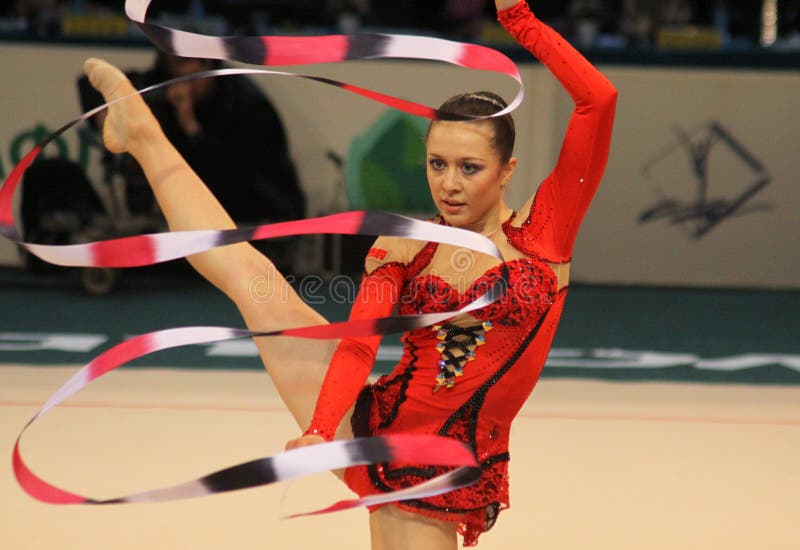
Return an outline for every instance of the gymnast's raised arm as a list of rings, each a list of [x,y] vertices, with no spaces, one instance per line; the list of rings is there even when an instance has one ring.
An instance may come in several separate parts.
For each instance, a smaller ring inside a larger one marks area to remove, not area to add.
[[[535,199],[539,212],[548,212],[549,230],[541,234],[549,236],[543,246],[547,251],[546,258],[556,264],[569,262],[576,233],[603,175],[609,154],[617,94],[616,87],[560,35],[533,15],[524,0],[495,0],[500,21],[517,42],[533,54],[558,80],[571,97],[575,105],[555,168],[539,187]],[[532,197],[520,211],[520,221],[527,218],[534,201]]]

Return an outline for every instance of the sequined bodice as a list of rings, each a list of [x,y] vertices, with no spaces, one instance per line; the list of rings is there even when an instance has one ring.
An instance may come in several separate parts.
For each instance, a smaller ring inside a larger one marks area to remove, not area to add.
[[[548,265],[538,258],[518,258],[505,263],[509,271],[509,281],[508,290],[500,299],[486,307],[472,312],[473,316],[481,320],[507,325],[535,324],[547,311],[553,302],[557,292],[557,278]],[[399,308],[400,313],[405,314],[440,312],[457,310],[478,298],[502,277],[502,264],[498,264],[479,276],[465,292],[459,292],[445,277],[430,273],[417,276],[409,280],[404,289]]]

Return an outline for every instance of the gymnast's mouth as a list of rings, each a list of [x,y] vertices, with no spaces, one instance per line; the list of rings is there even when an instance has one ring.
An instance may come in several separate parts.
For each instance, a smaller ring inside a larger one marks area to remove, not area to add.
[[[466,203],[461,202],[450,199],[441,199],[442,209],[445,213],[452,214],[459,214],[466,205]]]
[[[445,205],[449,207],[461,207],[466,205],[466,203],[458,201],[451,199],[442,199],[441,202]]]

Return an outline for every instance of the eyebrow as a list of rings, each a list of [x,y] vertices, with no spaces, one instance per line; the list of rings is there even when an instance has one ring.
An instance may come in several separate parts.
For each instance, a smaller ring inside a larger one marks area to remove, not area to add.
[[[458,158],[459,161],[482,162],[486,162],[486,159],[485,159],[481,157],[462,157]],[[432,157],[430,156],[437,157],[443,157],[443,155],[438,154],[430,152],[425,156]]]

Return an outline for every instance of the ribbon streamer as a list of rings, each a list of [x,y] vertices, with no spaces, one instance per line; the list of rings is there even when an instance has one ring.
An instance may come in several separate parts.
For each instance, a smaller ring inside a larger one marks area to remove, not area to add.
[[[473,483],[481,475],[471,451],[457,441],[436,436],[401,435],[337,442],[303,448],[231,467],[190,482],[109,500],[95,500],[58,488],[34,474],[23,461],[19,448],[22,435],[31,423],[100,376],[143,355],[170,348],[240,338],[284,335],[306,338],[338,338],[406,331],[439,323],[454,316],[483,307],[501,298],[508,288],[508,271],[503,264],[502,277],[481,296],[457,311],[362,320],[265,332],[222,327],[182,327],[144,334],[118,344],[91,361],[55,392],[20,432],[13,449],[13,469],[19,485],[33,498],[55,504],[96,504],[174,500],[257,486],[321,471],[382,462],[409,462],[459,467],[422,484],[404,490],[337,503],[314,514],[436,495]],[[57,265],[118,268],[149,265],[183,257],[227,244],[294,235],[327,233],[394,236],[450,244],[493,256],[503,262],[503,257],[493,242],[477,233],[381,212],[348,212],[324,217],[221,231],[205,230],[143,235],[75,245],[57,246],[23,242],[16,230],[11,201],[23,174],[48,143],[78,123],[109,107],[110,102],[71,120],[34,148],[15,166],[0,190],[0,234],[44,260]],[[158,47],[176,55],[258,63],[264,65],[326,63],[355,59],[406,58],[444,61],[472,69],[490,70],[513,76],[520,84],[519,94],[505,110],[490,116],[500,116],[518,107],[524,94],[517,67],[504,55],[488,48],[430,38],[375,34],[369,35],[313,37],[209,37],[162,27],[144,22],[149,0],[127,0],[126,12]],[[489,117],[469,117],[440,112],[433,108],[317,76],[258,69],[221,69],[178,78],[135,92],[139,95],[183,80],[237,74],[267,74],[305,78],[334,85],[397,109],[432,119],[463,120]]]
[[[480,469],[470,448],[457,440],[429,435],[396,434],[388,436],[337,441],[304,447],[236,465],[181,484],[108,499],[95,499],[62,489],[45,481],[30,470],[21,458],[18,439],[13,452],[13,468],[17,481],[24,491],[41,502],[58,505],[81,504],[93,505],[172,501],[206,496],[212,494],[256,487],[336,469],[379,462],[416,463],[445,466],[459,466],[454,470],[407,490],[402,494],[394,493],[338,502],[325,509],[296,516],[326,513],[394,501],[398,495],[404,498],[422,498],[435,495],[468,485],[479,477]]]
[[[184,57],[197,57],[268,66],[332,63],[355,60],[398,59],[412,59],[444,62],[470,69],[496,72],[507,75],[517,81],[518,93],[506,108],[488,117],[459,115],[325,78],[311,75],[297,75],[341,88],[408,113],[431,119],[448,120],[472,120],[502,116],[511,113],[520,105],[524,97],[524,89],[518,68],[507,56],[491,48],[429,37],[373,33],[369,34],[301,37],[275,36],[241,37],[237,36],[215,37],[181,31],[146,22],[146,16],[151,0],[127,0],[125,6],[126,13],[155,45],[167,53]]]

